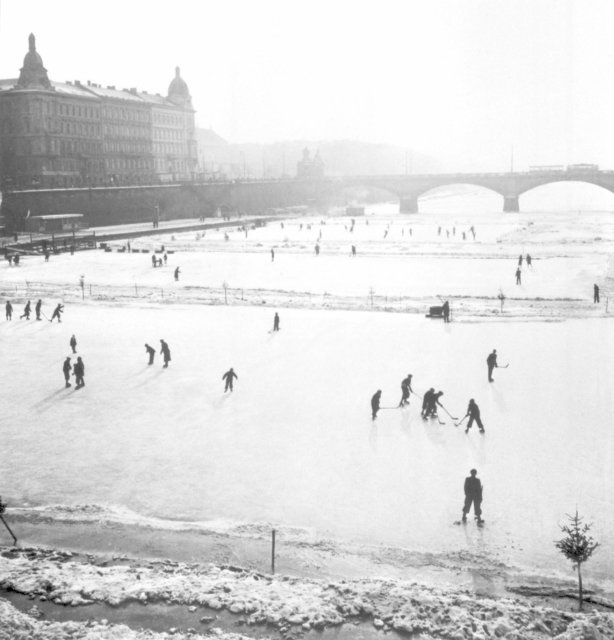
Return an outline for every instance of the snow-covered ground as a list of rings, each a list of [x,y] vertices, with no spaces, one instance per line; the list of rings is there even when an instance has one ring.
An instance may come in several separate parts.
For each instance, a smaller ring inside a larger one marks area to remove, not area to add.
[[[11,518],[119,522],[160,528],[225,532],[231,536],[262,537],[274,526],[282,540],[308,544],[334,539],[336,545],[364,544],[394,550],[406,549],[461,559],[482,558],[484,562],[555,579],[572,575],[569,565],[553,546],[566,513],[580,509],[601,545],[584,570],[588,583],[613,594],[614,546],[612,401],[614,328],[603,303],[592,305],[592,285],[598,281],[607,297],[614,236],[614,217],[607,213],[502,215],[443,212],[408,218],[383,212],[358,221],[352,234],[347,218],[289,220],[252,231],[209,232],[198,240],[194,233],[131,242],[135,249],[172,249],[167,267],[152,269],[151,254],[95,251],[41,258],[27,256],[18,268],[0,264],[0,293],[14,301],[14,321],[0,323],[3,368],[0,484]],[[412,372],[414,390],[443,389],[443,403],[453,416],[463,417],[469,398],[476,398],[487,432],[466,434],[442,411],[443,424],[421,421],[417,396],[408,409],[397,409],[401,380]],[[455,526],[461,512],[463,479],[476,466],[484,484],[484,528]],[[231,288],[273,292],[264,303],[246,294],[241,306],[194,305],[205,298],[199,288],[219,288],[225,280]],[[64,389],[61,368],[73,332],[86,368],[84,390]],[[26,294],[35,300],[41,291],[46,315],[61,298],[67,303],[63,324],[18,320]],[[413,297],[420,315],[372,313],[369,289],[380,295]],[[448,325],[421,316],[439,295],[452,297],[456,320]],[[173,360],[168,369],[146,365],[144,342],[158,348],[161,337],[169,342]],[[494,347],[509,368],[496,370],[494,383],[487,382],[485,358]],[[533,269],[523,268],[523,286],[513,284],[519,252],[534,256]],[[239,376],[233,395],[223,393],[222,373],[232,366]],[[377,388],[383,389],[383,409],[372,423],[368,401]],[[338,301],[355,298],[354,310],[327,310],[325,292]],[[139,288],[162,289],[161,303],[138,296]],[[311,309],[299,308],[297,291],[311,296]],[[270,333],[275,309],[281,313],[281,332]],[[500,288],[508,298],[504,314],[497,312]],[[539,315],[559,322],[535,321],[531,307],[542,304]],[[473,224],[477,240],[458,236]],[[312,253],[321,229],[321,256]],[[171,274],[176,265],[183,271],[177,284]],[[359,248],[356,259],[347,254],[352,242]],[[77,281],[85,275],[84,301]]]

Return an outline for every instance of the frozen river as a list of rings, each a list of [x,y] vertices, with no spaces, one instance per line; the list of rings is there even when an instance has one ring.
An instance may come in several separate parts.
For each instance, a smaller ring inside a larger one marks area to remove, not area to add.
[[[566,514],[577,508],[591,522],[601,546],[588,569],[592,578],[607,578],[614,569],[614,437],[612,433],[614,373],[614,326],[603,305],[591,304],[592,284],[598,281],[607,297],[611,288],[609,255],[614,245],[614,217],[607,213],[494,215],[444,212],[412,218],[387,214],[384,210],[348,231],[348,218],[291,220],[253,231],[212,232],[198,239],[194,233],[135,241],[133,247],[173,249],[168,267],[152,270],[149,255],[96,251],[50,258],[26,257],[19,268],[0,265],[2,292],[14,299],[14,322],[0,322],[3,363],[0,488],[12,505],[39,509],[54,518],[122,520],[170,528],[192,527],[258,534],[262,525],[278,527],[283,535],[310,541],[331,538],[437,553],[481,554],[491,560],[550,572],[568,570],[553,545]],[[196,288],[222,285],[364,296],[364,311],[329,311],[279,307],[282,331],[270,334],[274,309],[270,303],[259,308],[147,303],[140,299],[102,302],[78,299],[77,281],[82,273],[90,285],[167,287],[188,294]],[[423,296],[494,296],[499,289],[527,300],[559,299],[554,322],[536,322],[527,317],[494,322],[458,315],[450,326],[415,315],[367,312],[369,287],[381,293]],[[415,392],[442,388],[444,404],[454,416],[463,417],[470,397],[480,405],[487,434],[465,433],[443,414],[445,425],[422,421],[416,396],[408,409],[397,409],[401,379],[412,372]],[[43,301],[46,314],[65,291],[67,306],[63,324],[18,320],[25,290],[36,282],[55,287]],[[475,466],[484,484],[484,529],[454,526],[462,506],[464,477]],[[86,388],[64,390],[61,368],[73,332],[86,367]],[[157,346],[163,337],[173,351],[170,369],[146,365],[144,342]],[[519,288],[512,283],[518,253],[532,252],[536,261]],[[494,347],[508,367],[495,372],[495,383],[487,383],[485,358]],[[231,365],[239,375],[234,394],[224,396],[221,376]],[[372,423],[368,402],[377,388],[383,390],[382,412]],[[581,308],[580,320],[565,311],[573,298]],[[350,259],[347,249],[356,237],[360,256]],[[471,225],[477,229],[477,239],[461,239]],[[172,280],[175,264],[183,269],[179,283]],[[322,255],[312,255],[321,230]]]

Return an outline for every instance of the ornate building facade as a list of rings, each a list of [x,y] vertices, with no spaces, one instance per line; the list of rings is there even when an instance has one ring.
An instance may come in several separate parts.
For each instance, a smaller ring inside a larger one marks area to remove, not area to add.
[[[19,78],[0,80],[0,188],[51,188],[148,184],[191,180],[195,178],[198,170],[193,106],[188,87],[177,69],[166,96],[129,89],[119,90],[112,86],[104,87],[94,83],[69,82],[63,83],[50,80],[32,34]]]

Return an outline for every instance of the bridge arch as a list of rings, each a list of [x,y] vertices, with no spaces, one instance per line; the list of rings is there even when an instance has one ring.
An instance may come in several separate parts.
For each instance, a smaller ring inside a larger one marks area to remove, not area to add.
[[[563,209],[572,210],[614,210],[614,188],[610,185],[601,184],[598,180],[567,179],[559,180],[553,179],[538,185],[532,186],[522,192],[523,200],[523,209],[543,211],[554,211]]]
[[[500,198],[505,195],[490,185],[485,185],[478,182],[468,181],[451,181],[444,184],[438,184],[421,191],[416,198],[420,201],[419,206],[422,211],[424,206],[436,202],[438,196],[449,198],[460,199],[476,195],[476,193],[486,195],[489,200],[492,200],[492,204],[489,204],[489,210],[496,210],[500,205]]]

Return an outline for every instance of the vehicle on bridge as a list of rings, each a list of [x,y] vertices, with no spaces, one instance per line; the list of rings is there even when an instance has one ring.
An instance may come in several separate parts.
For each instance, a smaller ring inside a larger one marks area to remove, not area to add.
[[[26,230],[33,233],[46,233],[66,231],[76,231],[80,229],[87,228],[84,218],[84,214],[76,213],[68,214],[53,214],[30,216],[25,218]]]
[[[533,173],[543,173],[564,172],[565,170],[565,165],[538,165],[536,166],[530,166],[529,171]]]
[[[591,172],[599,170],[599,165],[595,164],[586,164],[579,163],[581,164],[573,164],[567,165],[567,170],[572,171]]]

